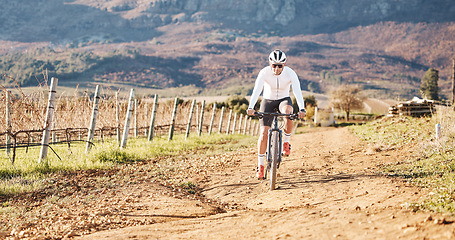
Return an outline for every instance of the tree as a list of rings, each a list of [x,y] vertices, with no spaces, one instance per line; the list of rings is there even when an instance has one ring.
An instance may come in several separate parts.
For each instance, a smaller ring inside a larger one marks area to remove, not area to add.
[[[420,90],[422,97],[432,100],[439,100],[439,94],[438,96],[439,89],[438,87],[439,73],[438,71],[432,68],[430,68],[425,74],[422,79],[421,82]]]
[[[350,112],[354,110],[358,110],[363,108],[363,103],[366,97],[361,94],[361,87],[354,85],[342,85],[336,89],[335,89],[330,92],[330,101],[333,107],[341,110],[346,113],[346,120],[350,120],[349,119]]]
[[[230,97],[224,102],[216,102],[217,109],[218,108],[220,108],[225,107],[231,109],[235,112],[242,114],[246,114],[246,110],[247,112],[249,101],[243,96],[235,95]]]
[[[306,115],[305,119],[312,119],[310,118],[314,116],[314,109],[317,105],[317,101],[314,95],[310,95],[308,96],[304,96],[304,102],[306,111]],[[294,113],[298,113],[300,110],[295,97],[292,97],[293,107]]]

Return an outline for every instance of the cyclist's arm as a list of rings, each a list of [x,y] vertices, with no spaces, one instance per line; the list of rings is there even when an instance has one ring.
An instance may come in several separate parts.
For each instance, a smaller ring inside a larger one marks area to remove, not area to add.
[[[250,98],[249,105],[248,109],[254,109],[254,107],[263,89],[264,83],[264,72],[262,69],[259,73],[257,78],[255,84],[253,91]]]
[[[304,100],[302,94],[299,80],[297,75],[294,71],[291,78],[291,82],[292,90],[293,92],[299,107],[300,111],[305,110]]]

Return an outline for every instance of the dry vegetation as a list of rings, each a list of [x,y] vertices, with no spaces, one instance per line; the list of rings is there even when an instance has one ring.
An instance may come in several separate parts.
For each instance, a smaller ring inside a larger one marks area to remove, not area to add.
[[[12,128],[10,134],[17,135],[17,143],[25,143],[29,141],[37,143],[41,139],[47,105],[47,91],[43,87],[42,91],[29,94],[13,95],[10,102]],[[81,96],[76,91],[73,96],[57,96],[52,128],[58,141],[68,140],[66,134],[69,129],[70,140],[85,139],[87,133],[93,106],[93,95],[86,92]],[[117,102],[116,95],[102,95],[99,103],[95,139],[102,139],[106,137],[115,137],[117,128],[123,131],[128,104],[127,97],[119,97]],[[154,102],[154,98],[137,97],[137,108],[133,113],[130,125],[130,135],[147,136],[151,120]],[[174,99],[162,99],[158,98],[154,135],[161,135],[168,134],[174,106]],[[176,117],[175,126],[175,133],[185,133],[190,113],[192,98],[186,100],[180,100]],[[6,115],[6,103],[5,94],[1,94],[1,100],[4,107],[0,108],[0,132],[2,136],[1,140],[4,144],[7,130]],[[203,99],[196,102],[191,122],[191,133],[197,131],[201,117]],[[203,119],[203,133],[208,132],[213,113],[213,105],[212,102],[206,101]],[[241,114],[231,116],[231,132],[233,127],[234,119],[236,122],[236,132],[245,128],[245,117],[240,120]],[[220,132],[221,109],[219,105],[215,112],[212,132]],[[226,133],[229,120],[229,109],[225,109],[223,113],[222,127],[221,131]],[[29,130],[36,130],[32,133],[20,133]],[[117,103],[119,111],[117,118]],[[239,126],[241,120],[243,126]]]
[[[431,193],[421,201],[411,204],[415,211],[420,210],[429,210],[437,212],[455,212],[455,195],[454,176],[453,169],[455,168],[454,157],[454,148],[455,130],[453,126],[453,121],[455,117],[453,109],[442,106],[438,106],[435,114],[430,117],[388,117],[373,121],[363,126],[358,126],[352,128],[357,135],[364,140],[370,143],[373,149],[378,152],[387,151],[394,149],[407,149],[413,156],[405,161],[395,161],[383,167],[383,171],[390,176],[400,177],[417,186],[430,189]],[[440,130],[439,137],[436,133],[436,124],[440,124]]]
[[[110,149],[108,153],[99,152],[95,155],[98,159],[104,157],[104,161],[117,163],[91,169],[63,170],[44,175],[37,179],[21,176],[0,180],[0,238],[8,237],[50,239],[61,239],[65,237],[81,236],[95,232],[170,221],[181,219],[203,217],[223,212],[229,207],[204,197],[196,184],[190,180],[199,175],[207,175],[234,164],[234,159],[245,146],[251,146],[252,136],[216,134],[186,141],[181,138],[170,144],[166,139],[155,140],[153,146],[142,141],[131,141],[128,152]],[[4,192],[4,184],[27,184],[37,183],[35,187],[24,192]],[[112,158],[119,155],[126,155],[125,162],[117,162]],[[143,211],[151,211],[151,215],[144,215]],[[82,158],[72,160],[83,162]]]
[[[280,48],[286,51],[289,57],[288,65],[298,72],[303,90],[312,88],[314,92],[326,92],[340,84],[359,84],[365,88],[371,98],[407,100],[420,95],[418,91],[421,77],[432,66],[440,71],[440,91],[442,96],[448,98],[449,94],[451,70],[451,54],[454,50],[449,40],[454,38],[453,23],[433,23],[425,24],[384,22],[373,25],[355,28],[334,34],[306,35],[279,37],[247,34],[241,31],[217,29],[213,26],[206,24],[197,25],[189,23],[162,27],[163,34],[150,41],[142,41],[123,43],[93,43],[82,47],[52,46],[57,50],[50,54],[34,56],[44,62],[63,61],[72,66],[68,53],[82,57],[87,52],[92,52],[91,68],[80,72],[69,72],[59,76],[62,86],[74,87],[77,83],[82,88],[93,88],[95,83],[106,87],[128,89],[131,83],[137,84],[143,95],[150,96],[156,93],[164,97],[206,95],[247,95],[253,86],[255,78],[260,69],[266,65],[266,56],[272,48]],[[36,49],[36,44],[4,42],[7,47]],[[320,78],[324,70],[342,78],[341,82]],[[8,72],[12,77],[17,76],[20,72]]]

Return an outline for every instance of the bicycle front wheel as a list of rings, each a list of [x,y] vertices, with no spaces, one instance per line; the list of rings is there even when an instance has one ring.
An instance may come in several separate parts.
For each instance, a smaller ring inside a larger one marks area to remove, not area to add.
[[[274,190],[276,188],[277,170],[277,166],[279,161],[280,155],[280,135],[278,131],[273,131],[271,132],[270,145],[271,162],[270,171],[270,190]]]

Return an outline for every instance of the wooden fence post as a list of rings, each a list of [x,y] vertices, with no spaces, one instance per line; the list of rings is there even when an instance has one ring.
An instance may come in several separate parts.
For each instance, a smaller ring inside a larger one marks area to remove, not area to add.
[[[134,130],[134,137],[137,138],[138,136],[138,100],[136,99],[134,99],[134,127],[135,125]]]
[[[12,132],[11,117],[11,112],[10,97],[10,93],[7,89],[5,92],[6,96],[6,128],[7,132],[6,137],[6,154],[9,155],[11,151],[11,136]]]
[[[237,111],[234,115],[234,119],[233,124],[232,134],[235,134],[235,132],[237,124]]]
[[[224,117],[224,113],[225,107],[223,106],[221,110],[221,113],[219,127],[219,133],[222,133],[222,128]]]
[[[187,127],[185,137],[185,141],[189,136],[191,128],[191,122],[193,117],[196,101],[197,100],[193,99],[190,110],[190,114],[189,114]]]
[[[249,118],[248,130],[248,134],[251,135],[252,135],[252,130],[251,132],[252,124],[252,118]]]
[[[38,162],[40,163],[46,160],[48,151],[50,134],[52,123],[54,112],[56,87],[58,82],[58,79],[53,77],[52,79],[51,77],[51,84],[49,92],[48,103],[45,122],[45,128],[44,128],[42,141],[39,159]]]
[[[259,136],[261,127],[260,124],[259,120],[257,123],[258,123],[257,131],[256,135]]]
[[[209,130],[208,134],[210,135],[212,133],[213,125],[215,117],[216,109],[216,103],[213,103],[213,109],[212,113],[211,120],[209,128]]]
[[[252,118],[250,126],[249,133],[251,136],[255,136],[254,135],[255,122]]]
[[[91,150],[92,144],[93,139],[95,131],[97,116],[98,115],[99,101],[100,97],[99,96],[99,85],[97,85],[95,91],[92,113],[90,122],[88,134],[87,139],[86,151],[84,152],[88,153]]]
[[[241,134],[242,122],[243,118],[243,114],[240,114],[239,121],[238,135],[239,134]]]
[[[233,113],[232,108],[229,113],[228,121],[227,125],[226,134],[229,134],[230,130],[231,121],[232,115],[232,111]]]
[[[175,98],[174,108],[171,121],[170,125],[169,136],[168,141],[172,140],[173,138],[174,131],[175,125],[175,123],[177,111],[179,99],[177,98]]]
[[[149,105],[148,107],[148,102],[145,102],[145,119],[148,119],[148,109]],[[146,127],[144,130],[144,136],[147,137],[148,135],[148,130]]]
[[[158,99],[157,101],[158,96],[156,93],[154,96],[154,99],[152,113],[150,124],[149,130],[148,133],[148,141],[152,141],[154,132],[154,128],[155,122],[157,111]]]
[[[252,133],[249,133],[253,136],[254,136],[254,132],[256,127],[256,121],[252,120],[250,132]]]
[[[121,142],[120,148],[126,148],[127,140],[129,132],[130,125],[134,102],[134,89],[131,89],[129,98],[127,111],[125,121],[122,139]]]
[[[198,136],[201,136],[202,132],[203,124],[203,118],[205,110],[205,101],[204,99],[201,106],[201,110],[200,121],[198,131]]]
[[[196,104],[196,124],[194,125],[199,126],[199,106],[200,105]]]
[[[243,131],[243,135],[247,134],[246,133],[247,127],[248,118],[248,115],[245,115],[244,126]]]
[[[115,105],[116,113],[116,119],[117,127],[116,132],[118,145],[120,146],[121,140],[120,123],[120,114],[119,97],[119,92],[117,91],[115,95],[116,101]]]

